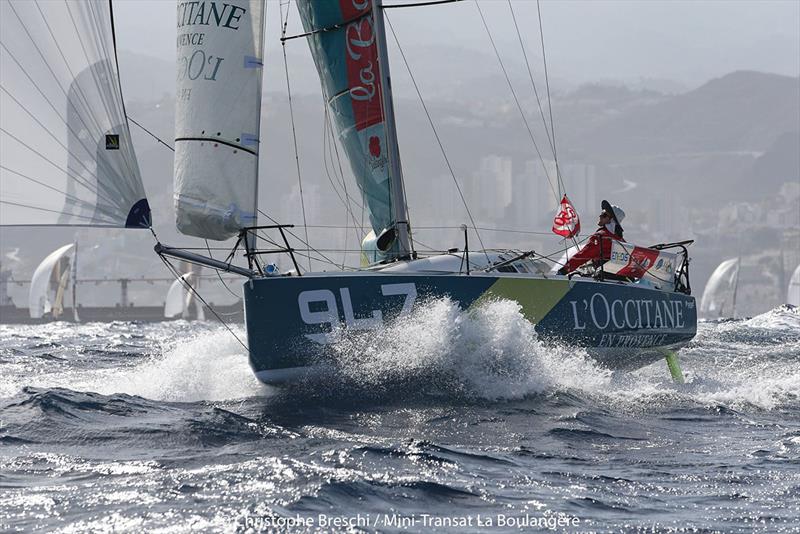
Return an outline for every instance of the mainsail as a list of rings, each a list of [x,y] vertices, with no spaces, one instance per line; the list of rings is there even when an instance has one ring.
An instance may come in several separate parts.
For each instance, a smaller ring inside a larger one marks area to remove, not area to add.
[[[258,159],[260,136],[260,121],[264,27],[264,0],[179,1],[177,6],[178,52],[175,140],[175,199],[177,228],[184,234],[221,241],[236,235],[242,228],[256,223]]]
[[[393,117],[385,39],[381,15],[375,13],[380,2],[373,0],[334,0],[326,1],[298,0],[298,7],[320,78],[325,98],[338,134],[367,207],[378,250],[387,257],[407,256],[410,251],[403,185]]]
[[[734,258],[723,261],[714,271],[708,281],[704,290],[700,306],[700,313],[708,317],[723,317],[723,313],[727,310],[731,317],[735,317],[735,301],[740,265],[740,258]]]
[[[90,0],[75,2],[5,0],[0,3],[0,150],[0,225],[69,225],[146,228],[150,226],[150,213],[132,143],[120,87],[110,0]]]

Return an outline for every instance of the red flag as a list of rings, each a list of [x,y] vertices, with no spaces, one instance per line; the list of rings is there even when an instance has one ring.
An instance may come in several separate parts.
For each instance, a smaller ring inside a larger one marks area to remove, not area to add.
[[[580,222],[579,217],[573,206],[565,194],[560,203],[560,208],[559,212],[554,218],[552,230],[555,234],[568,238],[572,238],[580,232]]]

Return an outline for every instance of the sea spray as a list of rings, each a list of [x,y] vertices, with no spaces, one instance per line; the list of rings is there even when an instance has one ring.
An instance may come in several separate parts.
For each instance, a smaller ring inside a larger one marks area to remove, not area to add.
[[[367,332],[346,331],[332,347],[335,354],[333,368],[326,378],[328,392],[345,390],[355,394],[403,395],[407,398],[432,393],[459,398],[478,400],[511,400],[564,387],[593,387],[606,382],[611,373],[591,362],[583,351],[574,348],[541,344],[532,324],[524,318],[517,302],[505,300],[489,301],[471,310],[463,310],[448,298],[431,300],[418,307],[412,314],[398,319],[380,329]]]

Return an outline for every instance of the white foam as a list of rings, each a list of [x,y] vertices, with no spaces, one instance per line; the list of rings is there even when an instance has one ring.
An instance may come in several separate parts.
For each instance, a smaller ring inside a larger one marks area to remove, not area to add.
[[[429,301],[409,316],[398,320],[378,331],[366,333],[348,333],[335,346],[339,371],[363,387],[380,387],[389,382],[401,381],[408,387],[425,387],[447,376],[449,388],[456,387],[464,394],[490,400],[515,399],[556,388],[599,387],[609,380],[610,374],[588,360],[583,352],[572,348],[546,347],[540,343],[531,323],[524,318],[516,302],[504,300],[489,302],[469,311],[460,310],[457,304],[447,299]]]
[[[94,391],[105,393],[127,393],[152,399],[172,401],[225,400],[263,394],[266,390],[255,378],[249,366],[244,348],[226,330],[221,329],[211,332],[204,332],[190,340],[182,340],[170,345],[163,353],[129,369],[117,370],[107,383],[96,383]],[[238,336],[243,339],[245,334],[238,332]]]

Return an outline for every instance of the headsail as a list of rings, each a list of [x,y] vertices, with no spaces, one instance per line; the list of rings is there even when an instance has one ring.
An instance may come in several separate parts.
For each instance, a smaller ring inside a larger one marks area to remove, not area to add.
[[[738,281],[740,262],[740,258],[734,258],[723,261],[714,271],[708,281],[704,290],[700,306],[700,311],[702,315],[713,317],[723,317],[723,314],[726,310],[732,318],[735,314],[735,298]]]
[[[175,139],[175,204],[178,229],[184,234],[218,240],[223,240],[236,235],[241,228],[254,225],[256,221],[258,161],[260,134],[260,121],[264,27],[264,0],[222,0],[186,1],[180,0],[177,5],[178,57]]]
[[[388,83],[388,63],[385,59],[385,39],[381,17],[375,15],[375,6],[380,4],[372,0],[335,0],[319,2],[311,0],[298,0],[298,7],[305,30],[310,33],[308,41],[321,81],[324,95],[341,141],[369,212],[369,216],[378,249],[388,257],[406,256],[410,251],[407,234],[408,225],[396,137],[392,116],[391,91]]]
[[[150,227],[150,213],[132,143],[120,87],[110,0],[90,0],[75,2],[4,0],[0,5],[0,143],[0,225],[80,225],[114,227]]]

